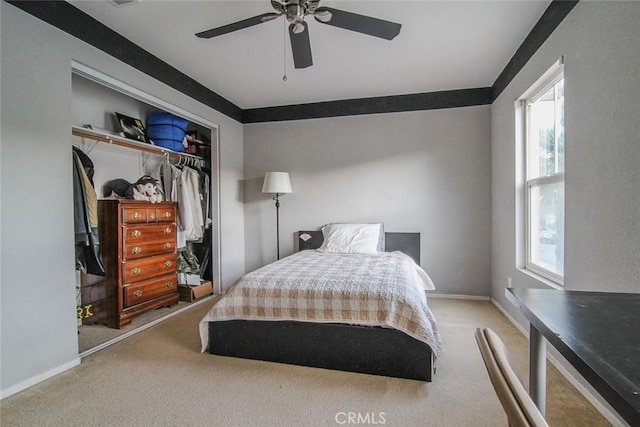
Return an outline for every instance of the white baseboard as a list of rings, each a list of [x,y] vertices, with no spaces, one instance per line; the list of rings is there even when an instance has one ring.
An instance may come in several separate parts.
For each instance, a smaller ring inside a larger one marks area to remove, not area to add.
[[[629,426],[615,411],[599,400],[595,390],[588,388],[582,383],[564,366],[563,362],[547,351],[547,358],[552,365],[595,407],[597,411],[601,413],[613,426]],[[495,299],[491,298],[491,302],[497,307],[514,326],[529,340],[529,331],[513,318]]]
[[[436,298],[455,299],[478,300],[489,301],[491,297],[485,296],[464,295],[454,294],[437,294],[427,293],[427,297],[430,298]]]
[[[41,382],[68,370],[80,364],[80,357],[76,357],[71,361],[48,371],[21,382],[0,392],[0,400],[10,396],[26,389]]]
[[[502,313],[527,339],[528,341],[529,337],[529,331],[512,317],[501,305],[498,301],[491,297],[491,301]]]

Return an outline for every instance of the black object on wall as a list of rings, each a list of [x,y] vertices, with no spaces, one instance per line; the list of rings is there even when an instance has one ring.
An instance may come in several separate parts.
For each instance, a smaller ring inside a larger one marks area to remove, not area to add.
[[[482,88],[455,90],[404,95],[353,99],[336,101],[250,109],[244,110],[243,115],[243,123],[250,123],[308,119],[384,113],[427,110],[462,107],[491,104],[492,88]]]
[[[203,103],[240,122],[242,121],[242,109],[142,48],[90,16],[65,1],[7,1],[12,5],[80,39],[152,77],[187,95],[193,99]]]
[[[553,0],[534,27],[525,39],[507,65],[498,77],[492,86],[493,92],[491,102],[495,101],[517,74],[562,21],[577,4],[579,0],[572,1],[568,0]]]

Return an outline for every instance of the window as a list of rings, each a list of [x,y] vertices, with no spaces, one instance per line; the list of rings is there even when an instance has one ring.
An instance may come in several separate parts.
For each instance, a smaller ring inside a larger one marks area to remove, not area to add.
[[[532,95],[523,98],[525,154],[525,193],[526,229],[524,234],[526,243],[525,252],[526,259],[525,268],[559,284],[563,284],[564,270],[564,172],[565,142],[564,123],[564,76],[561,66],[533,88]]]

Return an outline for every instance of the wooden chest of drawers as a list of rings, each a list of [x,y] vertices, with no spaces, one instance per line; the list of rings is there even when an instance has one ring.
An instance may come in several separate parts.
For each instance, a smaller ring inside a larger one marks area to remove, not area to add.
[[[118,329],[131,322],[133,318],[155,308],[177,304],[179,299],[177,284],[176,211],[176,202],[151,203],[132,200],[100,200],[98,204],[99,226],[102,256],[106,272],[105,281],[107,292],[107,326]]]

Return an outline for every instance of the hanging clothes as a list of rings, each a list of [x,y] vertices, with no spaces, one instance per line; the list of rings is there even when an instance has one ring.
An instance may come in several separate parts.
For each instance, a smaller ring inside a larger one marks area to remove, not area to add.
[[[197,165],[192,168],[197,171],[199,175],[199,187],[204,225],[203,237],[198,244],[191,245],[190,249],[200,262],[200,277],[206,280],[211,280],[212,274],[210,260],[211,256],[212,238],[212,234],[211,225],[213,224],[212,215],[210,189],[211,184],[210,169],[203,166]]]
[[[170,163],[168,158],[147,173],[159,182],[163,189],[165,196],[165,200],[178,202],[177,213],[177,242],[178,248],[185,248],[187,241],[202,242],[205,227],[208,226],[205,216],[204,200],[209,198],[208,191],[203,195],[203,180],[209,185],[208,177],[204,178],[205,174],[201,174],[197,169],[186,166],[176,166]]]
[[[211,206],[210,187],[211,183],[210,174],[210,169],[202,167],[196,167],[195,169],[197,170],[200,176],[200,193],[202,197],[202,210],[204,221],[204,228],[207,229],[210,227],[213,222],[211,212]]]
[[[76,269],[91,274],[104,276],[105,272],[100,252],[100,245],[98,231],[97,196],[93,183],[94,165],[90,158],[77,147],[73,147],[73,189],[74,211],[74,222],[76,257]]]
[[[146,173],[155,179],[162,188],[164,195],[164,199],[167,201],[179,201],[177,195],[177,183],[182,173],[182,170],[170,163],[167,157],[165,161],[159,164],[153,169],[146,171]],[[176,222],[179,231],[182,227],[182,221],[179,209],[178,208]],[[178,243],[181,241],[178,238]]]
[[[197,171],[189,167],[184,166],[178,182],[178,194],[179,208],[183,222],[184,239],[187,241],[201,241],[203,236],[204,226],[204,220],[202,212],[202,197],[200,193],[200,177]]]

